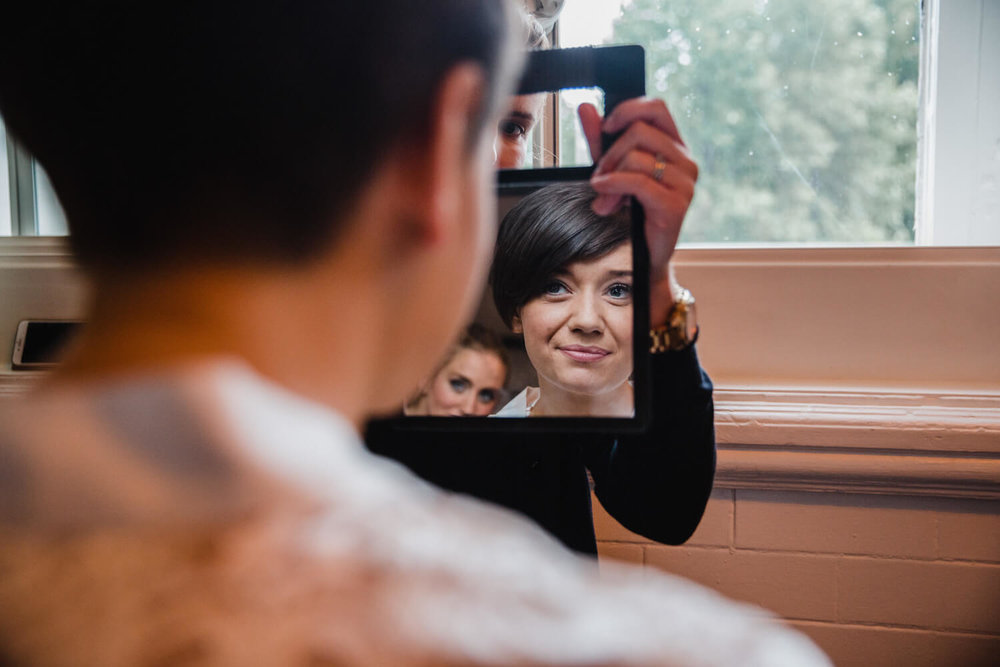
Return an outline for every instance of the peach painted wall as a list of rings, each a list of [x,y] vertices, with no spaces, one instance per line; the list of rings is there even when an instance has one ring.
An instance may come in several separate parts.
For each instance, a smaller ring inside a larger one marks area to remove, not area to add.
[[[623,529],[595,503],[595,519],[601,557],[622,560],[683,575],[732,597],[769,608],[812,637],[839,666],[963,666],[1000,664],[1000,501],[989,500],[716,488],[699,529],[688,543],[679,547],[654,544]]]

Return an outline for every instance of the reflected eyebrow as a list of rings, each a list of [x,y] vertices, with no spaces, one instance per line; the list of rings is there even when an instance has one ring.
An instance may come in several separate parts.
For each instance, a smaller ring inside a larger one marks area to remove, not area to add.
[[[504,116],[505,120],[513,118],[521,120],[526,121],[532,125],[536,120],[535,116],[527,112],[522,111],[518,110],[512,110]]]
[[[612,277],[633,277],[633,270],[608,270],[605,275]],[[572,273],[566,269],[562,269],[552,274],[552,278],[568,277],[572,277]]]

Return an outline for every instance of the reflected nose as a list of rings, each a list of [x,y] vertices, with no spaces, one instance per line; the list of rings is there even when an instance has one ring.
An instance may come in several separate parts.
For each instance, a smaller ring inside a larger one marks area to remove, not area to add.
[[[569,324],[570,328],[574,331],[586,334],[600,334],[603,330],[603,319],[596,299],[589,296],[580,296],[576,301]]]
[[[462,416],[475,416],[476,400],[476,394],[470,391],[470,395],[465,397],[461,405]]]

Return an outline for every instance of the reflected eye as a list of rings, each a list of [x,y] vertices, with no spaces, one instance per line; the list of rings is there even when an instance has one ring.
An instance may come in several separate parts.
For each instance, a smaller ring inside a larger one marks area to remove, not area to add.
[[[495,390],[491,389],[484,389],[479,392],[477,398],[480,403],[486,405],[494,403],[497,399],[497,394]]]
[[[626,299],[631,297],[632,291],[632,286],[624,283],[615,283],[609,287],[607,292],[610,297],[617,299]]]
[[[527,128],[522,124],[510,119],[506,119],[500,122],[499,129],[500,133],[504,138],[518,139],[524,137],[527,133]]]
[[[568,289],[565,284],[557,280],[556,281],[552,281],[545,285],[544,290],[544,294],[548,296],[560,296],[568,293]]]
[[[452,378],[449,380],[449,384],[452,390],[456,393],[462,393],[469,387],[469,382],[464,378],[459,377],[455,378]]]

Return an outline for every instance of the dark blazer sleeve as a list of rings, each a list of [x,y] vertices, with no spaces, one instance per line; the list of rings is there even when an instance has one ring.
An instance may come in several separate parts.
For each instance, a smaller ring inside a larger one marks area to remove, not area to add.
[[[693,345],[686,350],[651,355],[652,414],[650,428],[643,434],[625,436],[585,446],[584,460],[593,477],[595,493],[605,509],[626,528],[649,539],[668,544],[681,544],[692,535],[700,521],[712,489],[716,460],[712,384],[700,366],[695,349]]]

